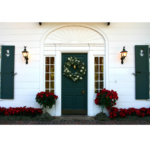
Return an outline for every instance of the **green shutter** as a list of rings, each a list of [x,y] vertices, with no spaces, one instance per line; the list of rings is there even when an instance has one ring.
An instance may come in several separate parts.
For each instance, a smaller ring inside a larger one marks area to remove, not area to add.
[[[15,47],[13,46],[2,46],[1,51],[1,98],[4,99],[13,99],[14,97],[14,61]],[[9,50],[9,54],[11,55],[7,56],[6,57],[7,50]]]
[[[147,45],[136,45],[135,48],[135,73],[136,77],[135,75],[136,87],[136,99],[149,99],[149,46]],[[143,50],[143,56],[141,51],[141,50]]]

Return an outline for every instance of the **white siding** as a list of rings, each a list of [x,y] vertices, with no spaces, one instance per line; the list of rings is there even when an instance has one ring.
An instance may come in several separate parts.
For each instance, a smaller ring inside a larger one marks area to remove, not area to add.
[[[14,93],[15,95],[13,100],[6,100],[0,101],[0,106],[9,107],[25,106],[32,107],[40,107],[35,101],[35,97],[37,93],[40,89],[40,48],[41,40],[44,34],[49,30],[61,24],[66,24],[64,23],[42,23],[41,27],[39,24],[34,22],[35,23],[0,23],[0,44],[11,45],[15,45],[15,71],[17,74],[15,77],[15,86]],[[137,107],[137,108],[150,106],[150,101],[142,100],[135,100],[135,77],[131,74],[135,72],[134,45],[145,45],[146,43],[150,43],[150,23],[110,23],[110,26],[107,26],[106,23],[88,23],[86,24],[91,25],[104,33],[108,39],[109,61],[109,88],[117,91],[119,95],[119,99],[116,106],[120,108]],[[27,46],[27,50],[29,51],[29,63],[30,64],[26,65],[22,53],[24,46]],[[121,64],[120,55],[120,50],[121,52],[124,45],[128,53],[123,65]],[[93,108],[93,114],[100,112],[100,108],[94,104],[93,100],[94,107]],[[54,51],[54,47],[44,47],[44,50],[47,51],[51,50]],[[52,115],[55,115],[55,107],[51,111]],[[103,51],[103,49],[94,48],[97,50]]]

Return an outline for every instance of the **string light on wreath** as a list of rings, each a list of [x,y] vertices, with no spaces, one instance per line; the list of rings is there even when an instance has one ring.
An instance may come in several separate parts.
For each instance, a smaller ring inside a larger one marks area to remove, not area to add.
[[[64,75],[69,78],[73,80],[73,81],[82,80],[84,75],[85,75],[87,70],[86,71],[86,67],[85,65],[81,60],[76,58],[77,57],[68,57],[68,58],[64,64],[64,66],[63,75]],[[78,71],[74,73],[73,74],[70,70],[71,65],[72,66],[75,70],[77,67]]]

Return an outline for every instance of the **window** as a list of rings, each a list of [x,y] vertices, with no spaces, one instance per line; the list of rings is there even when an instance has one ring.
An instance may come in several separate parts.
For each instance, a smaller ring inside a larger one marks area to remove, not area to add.
[[[45,90],[46,92],[50,92],[54,93],[54,77],[55,75],[54,70],[55,66],[54,68],[55,64],[54,65],[55,60],[54,59],[56,58],[52,57],[45,57]]]
[[[104,87],[104,57],[95,57],[94,61],[94,65],[95,71],[94,70],[95,76],[95,93],[101,92],[99,91],[102,90]]]

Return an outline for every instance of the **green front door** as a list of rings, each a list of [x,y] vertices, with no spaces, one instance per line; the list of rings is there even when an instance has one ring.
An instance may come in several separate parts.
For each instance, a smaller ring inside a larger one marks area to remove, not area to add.
[[[62,114],[83,115],[87,115],[87,71],[86,73],[82,80],[74,81],[70,79],[63,75],[63,67],[64,63],[70,56],[75,57],[83,62],[84,62],[85,66],[88,67],[87,64],[87,54],[81,54],[83,53],[77,54],[69,53],[71,54],[62,54]],[[78,71],[72,67],[71,67],[71,71],[74,72]]]

